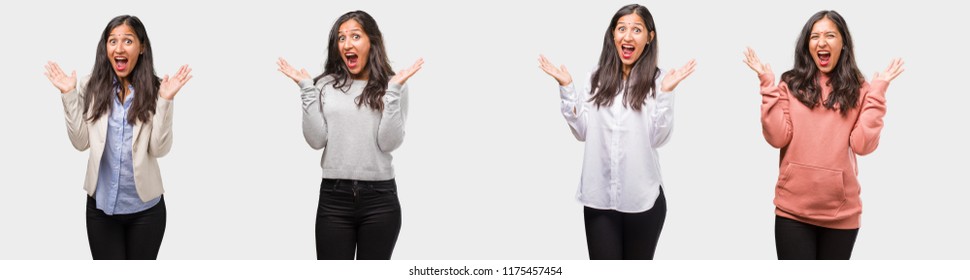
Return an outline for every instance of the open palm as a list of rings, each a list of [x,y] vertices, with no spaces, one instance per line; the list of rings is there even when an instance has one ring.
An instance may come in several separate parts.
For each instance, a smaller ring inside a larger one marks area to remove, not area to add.
[[[572,83],[572,78],[570,74],[564,65],[557,67],[553,64],[545,57],[542,55],[540,55],[539,60],[540,65],[539,66],[544,72],[556,79],[560,86],[564,86],[568,85]]]
[[[188,67],[188,65],[181,66],[176,74],[170,78],[169,75],[165,75],[161,82],[158,93],[160,97],[164,98],[168,100],[173,100],[175,96],[179,91],[192,77],[191,73],[192,69]]]
[[[679,69],[673,69],[668,71],[661,83],[661,90],[665,92],[669,92],[674,90],[678,84],[694,72],[696,66],[696,62],[693,58],[689,62]]]
[[[750,68],[754,71],[760,76],[766,73],[773,73],[771,70],[770,65],[766,64],[762,64],[760,60],[752,48],[748,47],[744,53],[745,57],[744,61],[748,66]]]
[[[281,57],[277,60],[278,70],[279,71],[288,77],[294,80],[294,82],[298,83],[303,80],[310,79],[310,75],[307,70],[303,69],[298,70],[290,65],[286,60]]]
[[[64,94],[72,91],[76,88],[77,80],[76,71],[72,71],[71,75],[69,76],[66,75],[56,62],[50,61],[45,66],[45,76],[49,79],[52,84]]]
[[[882,80],[888,82],[890,82],[901,74],[905,70],[903,67],[904,61],[900,58],[894,58],[891,62],[887,69],[882,72],[878,72],[873,75],[873,80]]]
[[[424,62],[423,58],[419,58],[411,67],[398,71],[396,75],[390,80],[390,83],[398,85],[403,85],[408,79],[419,71],[422,67]]]

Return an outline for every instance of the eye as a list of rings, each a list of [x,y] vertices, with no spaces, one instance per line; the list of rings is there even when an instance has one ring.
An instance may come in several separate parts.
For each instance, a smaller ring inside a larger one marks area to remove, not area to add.
[[[640,33],[641,31],[641,29],[639,28],[634,28],[634,32],[636,33]]]
[[[342,35],[338,37],[338,41],[342,42],[345,41],[346,37]]]
[[[811,34],[810,39],[815,40],[819,38],[819,36],[817,35],[812,35]]]
[[[617,28],[617,30],[622,32],[626,31],[626,27],[625,26],[621,26]]]
[[[129,45],[133,43],[134,42],[130,39],[126,39],[125,43]]]
[[[112,39],[110,41],[109,39],[109,44],[114,45],[116,42],[116,40]]]
[[[354,34],[353,37],[354,40],[358,40],[362,37],[358,34]]]

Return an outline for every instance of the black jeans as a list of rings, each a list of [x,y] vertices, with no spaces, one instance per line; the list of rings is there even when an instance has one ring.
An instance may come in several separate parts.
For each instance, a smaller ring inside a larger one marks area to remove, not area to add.
[[[851,229],[847,230],[826,228],[805,223],[782,217],[776,215],[775,228],[775,238],[777,255],[780,260],[810,260],[814,259],[831,260],[849,260],[859,229]]]
[[[96,200],[92,197],[88,197],[86,208],[86,220],[87,234],[93,259],[98,260],[156,260],[162,241],[166,224],[166,209],[163,196],[155,206],[140,212],[130,214],[108,215],[101,210],[96,208]]]
[[[661,186],[660,194],[653,207],[646,211],[638,213],[624,213],[613,210],[602,210],[584,207],[584,214],[586,237],[590,260],[652,260],[663,226],[667,210],[665,197]]]
[[[356,253],[356,259],[371,259],[390,260],[401,227],[401,209],[396,190],[396,183],[394,179],[383,181],[367,181],[332,179],[322,179],[315,227],[317,260],[340,259],[354,259]]]

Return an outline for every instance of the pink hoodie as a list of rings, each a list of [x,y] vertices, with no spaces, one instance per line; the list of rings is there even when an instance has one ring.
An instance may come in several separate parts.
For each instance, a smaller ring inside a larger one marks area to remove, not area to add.
[[[781,149],[779,175],[775,191],[776,215],[827,228],[844,229],[859,228],[862,209],[860,197],[860,185],[857,178],[856,154],[865,155],[874,151],[878,145],[886,109],[884,96],[889,82],[878,80],[871,84],[864,82],[860,89],[859,104],[844,116],[837,110],[826,109],[822,104],[810,109],[790,94],[790,90],[784,81],[774,86],[774,74],[766,73],[760,76],[762,97],[761,116],[764,137],[771,146]],[[822,93],[822,100],[826,100],[832,89],[826,75],[819,75]]]

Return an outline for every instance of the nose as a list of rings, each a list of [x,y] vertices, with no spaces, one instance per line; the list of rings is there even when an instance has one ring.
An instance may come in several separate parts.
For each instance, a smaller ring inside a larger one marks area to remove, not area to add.
[[[627,41],[628,42],[633,40],[633,36],[632,32],[625,32],[623,35],[623,41]]]
[[[123,50],[122,44],[116,44],[114,47],[113,52],[116,54],[120,54],[122,53],[124,49]]]
[[[352,43],[351,45],[350,40],[345,40],[341,45],[342,49],[346,50],[350,50],[352,47]]]
[[[824,37],[823,39],[818,40],[818,42],[817,46],[820,48],[827,47],[828,43],[826,39],[825,41]]]

